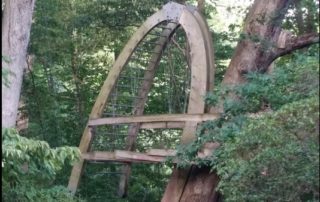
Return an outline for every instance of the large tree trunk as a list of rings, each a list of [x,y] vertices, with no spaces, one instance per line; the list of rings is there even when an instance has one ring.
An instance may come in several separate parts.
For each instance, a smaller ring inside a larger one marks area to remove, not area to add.
[[[16,123],[17,114],[19,102],[21,88],[23,75],[23,71],[26,67],[27,48],[29,40],[33,12],[35,0],[6,0],[2,20],[2,56],[8,58],[8,62],[2,60],[2,68],[6,69],[9,73],[8,78],[9,84],[7,87],[2,81],[2,127],[14,127]]]
[[[273,61],[279,57],[290,53],[295,50],[300,49],[319,42],[319,33],[309,33],[295,37],[292,37],[290,33],[286,30],[282,30],[280,26],[287,11],[290,1],[291,0],[285,0],[263,1],[256,0],[253,5],[245,21],[245,24],[243,32],[243,39],[239,42],[225,75],[222,83],[228,85],[236,85],[245,82],[244,74],[255,71],[263,73],[269,70],[267,69]]]
[[[243,37],[239,42],[226,72],[222,83],[226,85],[237,85],[246,81],[244,75],[252,71],[267,72],[270,65],[276,58],[289,53],[294,50],[308,46],[319,41],[318,33],[307,34],[297,37],[292,37],[288,31],[281,30],[280,26],[288,7],[290,0],[279,0],[267,1],[255,0],[247,16],[244,24]],[[218,182],[218,178],[215,173],[211,173],[205,168],[196,168],[193,165],[191,170],[175,170],[169,182],[164,196],[162,202],[183,202],[187,201],[198,202],[205,202],[220,201],[220,198],[214,189]],[[186,182],[183,184],[178,182]],[[222,111],[220,109],[216,111]],[[177,182],[172,182],[174,180]]]
[[[288,8],[289,0],[261,1],[256,0],[252,6],[244,23],[243,38],[238,44],[234,54],[225,75],[222,84],[235,85],[245,82],[245,80],[243,76],[249,72],[255,71],[266,72],[269,66],[275,58],[273,51],[274,46],[277,46],[277,42],[279,38],[281,31],[280,25]]]

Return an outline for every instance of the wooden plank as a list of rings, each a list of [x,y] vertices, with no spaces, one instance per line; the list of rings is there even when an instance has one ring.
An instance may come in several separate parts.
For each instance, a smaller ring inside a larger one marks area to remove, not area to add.
[[[157,156],[150,156],[146,154],[142,153],[126,151],[117,150],[116,149],[115,154],[116,159],[123,160],[123,161],[127,160],[131,162],[164,162],[166,158],[165,157]]]
[[[175,156],[176,154],[176,150],[170,149],[151,149],[146,152],[146,153],[151,156]]]
[[[97,161],[106,161],[106,162],[110,161],[133,162],[141,162],[145,161],[156,162],[162,162],[164,161],[166,157],[172,157],[176,155],[176,150],[172,149],[150,149],[145,153],[135,152],[124,150],[116,150],[113,152],[102,151],[98,151],[83,153],[81,155],[82,159],[86,160]],[[206,143],[203,147],[198,153],[198,157],[200,158],[204,158],[212,154],[215,149],[221,144],[217,143]]]
[[[218,177],[215,172],[210,172],[210,168],[199,168],[195,166],[192,166],[191,170],[188,177],[188,182],[184,188],[183,194],[179,202],[192,202],[190,201],[199,202],[212,202],[217,201],[218,197],[218,193],[214,190],[217,186],[218,182]]]
[[[163,122],[196,122],[196,123],[204,121],[213,120],[217,119],[221,115],[217,114],[167,114],[163,115],[148,115],[142,116],[120,117],[115,117],[105,118],[95,119],[89,120],[88,125],[90,126],[109,125],[116,124],[137,123],[142,123]]]
[[[81,154],[81,157],[86,160],[91,161],[95,161],[110,162],[110,161],[114,162],[118,162],[139,163],[160,163],[165,161],[166,160],[166,156],[155,156],[144,153],[134,152],[122,150],[115,150],[114,152],[110,152],[100,151],[90,152]]]
[[[80,178],[82,174],[85,164],[85,162],[83,158],[82,158],[76,163],[75,163],[72,169],[68,184],[68,189],[70,190],[72,194],[76,194],[75,193],[79,184]],[[89,150],[93,137],[92,128],[90,128],[86,126],[82,136],[79,148],[81,152],[83,152]]]
[[[196,9],[194,9],[193,12],[193,14],[197,20],[200,26],[203,37],[205,42],[207,63],[208,64],[207,85],[207,90],[208,92],[212,92],[214,88],[214,82],[215,70],[216,68],[214,63],[215,59],[214,53],[213,42],[211,34],[209,30],[208,24],[202,16],[200,12]],[[214,113],[214,108],[212,107],[206,107],[206,111],[204,112],[210,113]]]
[[[180,17],[179,21],[186,33],[190,49],[191,65],[191,83],[189,99],[188,106],[188,114],[204,113],[205,109],[204,97],[207,92],[207,81],[209,72],[208,71],[208,65],[206,49],[204,38],[202,34],[201,28],[197,20],[189,10],[185,9]],[[191,121],[186,122],[185,128],[182,135],[181,140],[181,144],[186,144],[192,141],[195,137],[195,133],[197,125],[194,120],[189,120]]]
[[[162,197],[161,202],[179,202],[180,198],[181,194],[182,196],[184,185],[185,187],[186,178],[188,178],[190,171],[190,169],[188,168],[184,169],[180,169],[174,168],[168,183],[164,194]],[[179,188],[182,187],[181,189]]]
[[[145,123],[141,123],[140,126],[141,129],[149,129],[166,128],[175,128],[177,129],[182,128],[186,125],[185,124],[184,122],[174,122],[166,121],[164,122],[159,122],[147,123],[147,122]]]
[[[82,152],[81,157],[86,160],[97,161],[115,161],[116,159],[115,153],[113,152],[106,152],[96,151],[94,152],[83,153]]]

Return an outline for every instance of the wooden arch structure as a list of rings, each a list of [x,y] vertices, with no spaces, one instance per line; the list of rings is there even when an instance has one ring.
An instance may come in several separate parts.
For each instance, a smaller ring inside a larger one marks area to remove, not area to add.
[[[126,195],[130,166],[132,162],[160,162],[164,160],[163,156],[147,153],[139,153],[134,151],[134,146],[139,130],[143,128],[182,128],[182,133],[180,143],[184,144],[188,143],[194,139],[196,130],[198,123],[203,121],[216,119],[218,115],[209,113],[210,110],[206,108],[203,98],[207,92],[213,88],[214,64],[212,41],[207,25],[205,21],[195,7],[182,5],[173,2],[169,2],[160,10],[146,20],[135,33],[128,42],[116,60],[107,77],[97,98],[82,136],[79,148],[81,152],[81,160],[73,167],[68,187],[71,192],[75,193],[78,187],[79,183],[86,161],[97,161],[108,162],[113,161],[125,163],[123,167],[123,174],[120,179],[119,192],[120,197]],[[144,109],[153,80],[161,58],[163,51],[166,47],[168,42],[179,27],[183,29],[185,33],[189,50],[188,54],[190,59],[191,78],[187,112],[183,114],[144,115]],[[131,59],[141,43],[156,27],[161,25],[162,31],[157,37],[157,42],[154,44],[152,53],[144,68],[144,72],[142,81],[138,90],[136,98],[133,103],[133,108],[131,116],[125,116],[103,117],[103,110],[110,104],[108,100],[112,95],[112,91],[115,87],[120,75],[124,70]],[[128,124],[127,131],[127,136],[125,149],[111,152],[105,151],[90,151],[90,147],[94,136],[95,128],[104,125],[112,125],[115,124]],[[186,188],[187,176],[179,174],[179,170],[175,169],[162,201],[181,201],[183,190]]]

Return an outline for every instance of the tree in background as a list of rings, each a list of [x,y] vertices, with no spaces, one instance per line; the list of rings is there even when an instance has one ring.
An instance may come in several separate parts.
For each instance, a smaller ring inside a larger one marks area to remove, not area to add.
[[[62,170],[64,163],[71,163],[77,160],[79,156],[78,148],[66,147],[51,148],[47,142],[29,139],[25,137],[20,136],[15,128],[17,118],[23,75],[27,68],[27,49],[29,41],[35,0],[9,0],[2,3],[3,14],[2,19],[2,116],[2,185],[2,199],[5,201],[50,201],[54,200],[63,201],[75,201],[63,186],[51,186],[49,189],[50,182],[55,176],[57,171]]]
[[[35,0],[6,0],[4,3],[4,9],[2,19],[2,59],[2,72],[7,72],[7,81],[11,84],[6,86],[2,81],[2,127],[14,127],[16,124],[16,120],[18,112],[18,108],[23,76],[24,69],[26,69],[26,59],[32,21],[32,16],[35,4]]]

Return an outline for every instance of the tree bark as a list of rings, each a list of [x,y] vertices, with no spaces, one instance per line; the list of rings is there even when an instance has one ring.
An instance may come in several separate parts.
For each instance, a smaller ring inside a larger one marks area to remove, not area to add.
[[[204,14],[205,4],[205,0],[198,0],[197,3],[197,8],[200,13]]]
[[[295,50],[300,49],[319,42],[319,33],[310,33],[295,37],[288,37],[289,32],[280,28],[281,23],[288,8],[288,4],[292,1],[288,0],[262,1],[256,0],[253,5],[246,19],[243,34],[244,38],[239,42],[224,77],[222,83],[226,85],[237,85],[245,82],[244,74],[255,71],[263,73],[269,70],[267,69],[273,61],[279,57],[290,53]]]
[[[238,44],[222,82],[223,84],[232,85],[236,85],[245,82],[244,74],[254,71],[266,72],[270,64],[272,63],[274,55],[272,48],[277,45],[277,44],[281,31],[280,25],[288,8],[290,0],[260,1],[256,0],[253,4],[246,18],[243,33],[243,38]]]
[[[2,81],[2,127],[14,127],[16,124],[17,113],[23,76],[23,71],[26,67],[27,46],[28,46],[29,39],[32,21],[32,16],[34,8],[35,0],[6,0],[2,20],[2,56],[8,57],[9,62],[2,60],[2,67],[9,71],[8,79],[9,81],[9,86],[5,86]]]

